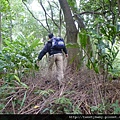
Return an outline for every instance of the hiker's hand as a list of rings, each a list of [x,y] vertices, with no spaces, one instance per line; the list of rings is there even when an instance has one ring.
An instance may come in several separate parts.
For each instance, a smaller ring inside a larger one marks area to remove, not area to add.
[[[39,65],[39,61],[37,59],[36,63],[38,67]]]
[[[66,57],[68,57],[68,54],[65,54]]]

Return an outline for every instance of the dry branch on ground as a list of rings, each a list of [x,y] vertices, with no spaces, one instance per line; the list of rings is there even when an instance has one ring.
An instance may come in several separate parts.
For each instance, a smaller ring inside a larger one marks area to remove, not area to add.
[[[99,106],[100,104],[104,104],[108,103],[111,104],[115,103],[116,100],[120,101],[120,84],[119,80],[113,80],[112,82],[108,81],[107,82],[103,84],[102,75],[98,75],[93,72],[93,71],[85,69],[82,69],[78,71],[74,72],[74,70],[67,68],[67,69],[65,73],[65,85],[61,88],[59,90],[55,80],[49,80],[45,74],[44,73],[43,75],[44,71],[41,71],[35,74],[35,77],[29,76],[23,78],[22,82],[23,82],[29,86],[29,89],[20,87],[12,88],[16,91],[15,92],[6,97],[6,101],[4,101],[5,107],[0,111],[1,113],[5,113],[32,114],[37,114],[41,113],[42,114],[46,113],[51,114],[57,113],[58,114],[69,113],[73,113],[73,115],[78,107],[79,112],[78,113],[80,112],[84,114],[92,114],[91,107],[94,106]],[[104,113],[111,113],[114,111],[111,109],[108,109],[104,110]],[[64,104],[60,103],[59,99],[63,100],[66,99],[66,103]]]

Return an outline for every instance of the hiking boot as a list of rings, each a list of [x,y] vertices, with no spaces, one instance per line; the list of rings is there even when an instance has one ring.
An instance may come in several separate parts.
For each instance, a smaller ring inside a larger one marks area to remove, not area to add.
[[[50,84],[50,82],[51,81],[47,80],[46,79],[45,84]]]

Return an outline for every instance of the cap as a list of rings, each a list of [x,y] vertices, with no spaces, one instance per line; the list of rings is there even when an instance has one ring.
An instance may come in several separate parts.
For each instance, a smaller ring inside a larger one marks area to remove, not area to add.
[[[53,33],[51,33],[47,35],[49,36],[47,37],[52,38],[54,36]]]

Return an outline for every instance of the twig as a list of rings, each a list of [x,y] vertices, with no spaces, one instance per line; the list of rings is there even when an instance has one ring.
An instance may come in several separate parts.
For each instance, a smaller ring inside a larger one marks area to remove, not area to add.
[[[30,10],[24,1],[25,0],[22,0],[23,4],[26,6],[27,10],[31,13],[32,17],[38,21],[47,32],[49,32],[49,31],[43,24],[40,20],[36,18],[32,12]]]
[[[28,108],[31,104],[33,104],[34,101],[37,101],[37,99],[40,99],[41,95],[40,96],[36,96],[36,97],[32,99],[30,103],[19,111],[18,114],[24,114],[24,112],[21,112]]]
[[[11,103],[12,103],[13,112],[15,115],[15,109],[14,104],[12,99]]]
[[[51,97],[47,99],[43,104],[42,106],[41,104],[41,108],[34,114],[38,114],[44,107],[47,103],[50,103],[56,99],[56,97],[55,96],[59,94],[59,91],[56,92],[56,93],[51,96],[49,96]],[[50,98],[51,98],[51,99],[50,100]]]
[[[14,96],[10,98],[10,99],[5,106],[1,111],[1,114],[3,112],[8,105],[13,99],[16,95],[14,95]]]
[[[43,10],[44,10],[46,23],[48,28],[49,32],[51,32],[48,22],[47,13],[43,5],[41,0],[39,1],[41,2],[39,2]]]
[[[28,95],[26,99],[28,98],[31,93],[32,93],[34,89],[37,85],[37,83],[34,87],[34,84],[32,84],[33,86]]]

